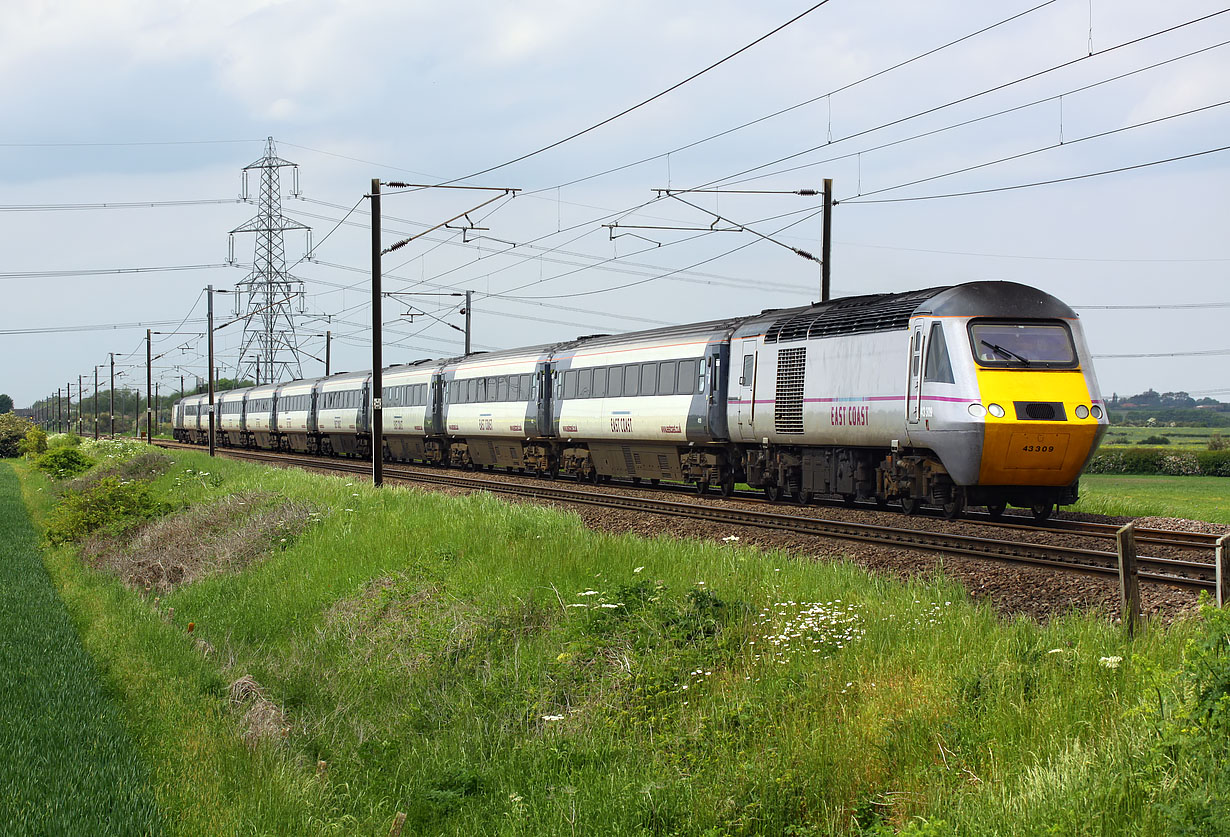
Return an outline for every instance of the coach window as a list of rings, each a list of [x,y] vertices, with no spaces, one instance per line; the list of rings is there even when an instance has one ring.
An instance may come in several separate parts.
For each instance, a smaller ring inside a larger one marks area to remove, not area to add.
[[[607,371],[606,367],[597,367],[593,371],[592,397],[601,398],[606,396],[607,376]]]
[[[498,380],[498,400],[502,402],[509,400],[509,385],[508,376],[500,376]]]
[[[583,369],[578,371],[578,398],[590,398],[592,395],[593,369]]]
[[[607,394],[608,397],[619,397],[623,395],[623,369],[619,366],[608,367]]]
[[[564,373],[564,382],[563,399],[572,399],[577,397],[577,390],[578,374],[576,370],[569,370]]]
[[[534,394],[531,375],[527,373],[520,376],[522,398],[528,400],[533,398]]]
[[[676,391],[676,383],[677,361],[664,361],[659,363],[658,395],[673,395]]]
[[[682,394],[692,393],[693,382],[696,377],[696,360],[683,360],[679,361],[678,376],[678,387],[677,391]]]
[[[755,355],[745,355],[743,361],[743,370],[740,382],[740,386],[751,386],[753,381]]]
[[[640,369],[639,365],[635,364],[631,364],[623,367],[624,377],[624,396],[637,396],[639,391]]]
[[[658,376],[657,363],[650,362],[642,364],[640,394],[644,396],[649,396],[657,394],[657,382]]]
[[[520,384],[521,376],[517,375],[509,376],[509,389],[508,394],[509,400],[516,401],[521,399]]]

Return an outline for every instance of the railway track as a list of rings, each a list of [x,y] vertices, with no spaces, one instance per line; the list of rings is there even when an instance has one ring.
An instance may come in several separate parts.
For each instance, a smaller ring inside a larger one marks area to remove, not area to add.
[[[469,472],[445,471],[385,464],[385,480],[460,488],[562,503],[588,505],[704,521],[708,523],[747,526],[806,535],[856,541],[906,549],[924,550],[1112,578],[1118,576],[1117,552],[933,531],[911,527],[858,523],[760,509],[650,498],[636,493],[614,494],[579,486],[571,487],[555,482],[510,481]],[[1139,580],[1192,590],[1216,590],[1216,571],[1213,561],[1138,556]],[[230,457],[363,476],[370,475],[370,464],[357,460],[341,460],[262,451],[219,449],[218,454]],[[1214,536],[1166,530],[1139,529],[1136,543],[1213,549]],[[1096,537],[1114,537],[1115,525],[1065,521],[1042,527],[1018,524],[1000,519],[994,526],[1016,529],[1022,533],[1063,531]],[[199,446],[160,442],[161,446],[199,450]],[[768,508],[779,509],[761,501]]]

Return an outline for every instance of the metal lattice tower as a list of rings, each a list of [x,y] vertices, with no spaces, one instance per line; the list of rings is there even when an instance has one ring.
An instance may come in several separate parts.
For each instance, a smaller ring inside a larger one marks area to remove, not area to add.
[[[244,318],[242,349],[237,365],[237,374],[260,382],[274,382],[302,378],[301,353],[295,330],[295,315],[304,313],[304,284],[287,272],[283,233],[287,230],[305,230],[307,237],[307,247],[310,252],[310,227],[282,215],[281,200],[280,168],[292,168],[292,196],[299,196],[298,165],[277,156],[273,137],[268,137],[264,157],[243,168],[242,198],[249,198],[248,175],[251,170],[260,170],[261,181],[257,216],[231,231],[230,260],[234,264],[234,234],[239,233],[256,233],[256,240],[252,272],[235,287],[235,314]]]

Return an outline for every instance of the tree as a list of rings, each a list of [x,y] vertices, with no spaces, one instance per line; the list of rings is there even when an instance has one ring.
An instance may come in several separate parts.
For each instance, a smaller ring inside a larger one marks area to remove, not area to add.
[[[11,412],[13,409],[13,399],[8,395],[0,392],[0,414]]]

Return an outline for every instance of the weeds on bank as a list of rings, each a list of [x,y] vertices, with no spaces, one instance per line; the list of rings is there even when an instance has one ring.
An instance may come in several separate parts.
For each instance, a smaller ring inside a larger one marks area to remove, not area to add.
[[[285,542],[267,532],[269,550],[253,559],[219,560],[173,582],[135,572],[127,583],[158,592],[157,600],[107,594],[120,615],[94,643],[114,667],[133,675],[148,645],[159,665],[125,693],[139,715],[155,700],[177,707],[145,740],[167,782],[191,776],[204,793],[165,791],[191,823],[256,821],[273,833],[385,833],[397,810],[408,814],[407,832],[449,834],[1161,834],[1188,814],[1158,804],[1172,788],[1208,788],[1208,778],[1150,709],[1162,695],[1168,718],[1177,718],[1178,695],[1200,693],[1175,680],[1186,640],[1206,636],[1206,622],[1193,619],[1130,641],[1098,618],[1072,615],[1042,626],[1024,620],[1005,624],[943,579],[899,585],[839,563],[815,563],[726,544],[610,536],[584,530],[576,516],[474,496],[454,498],[177,454],[177,463],[153,482],[158,498],[193,509],[141,528],[152,541],[172,544],[254,505],[296,503],[299,530]],[[178,756],[180,738],[210,742],[197,765]],[[191,546],[216,558],[243,528]],[[257,697],[269,735],[243,742]],[[118,639],[125,621],[142,626],[131,641]],[[129,570],[104,558],[98,564],[122,575]],[[225,684],[243,683],[236,704]]]

